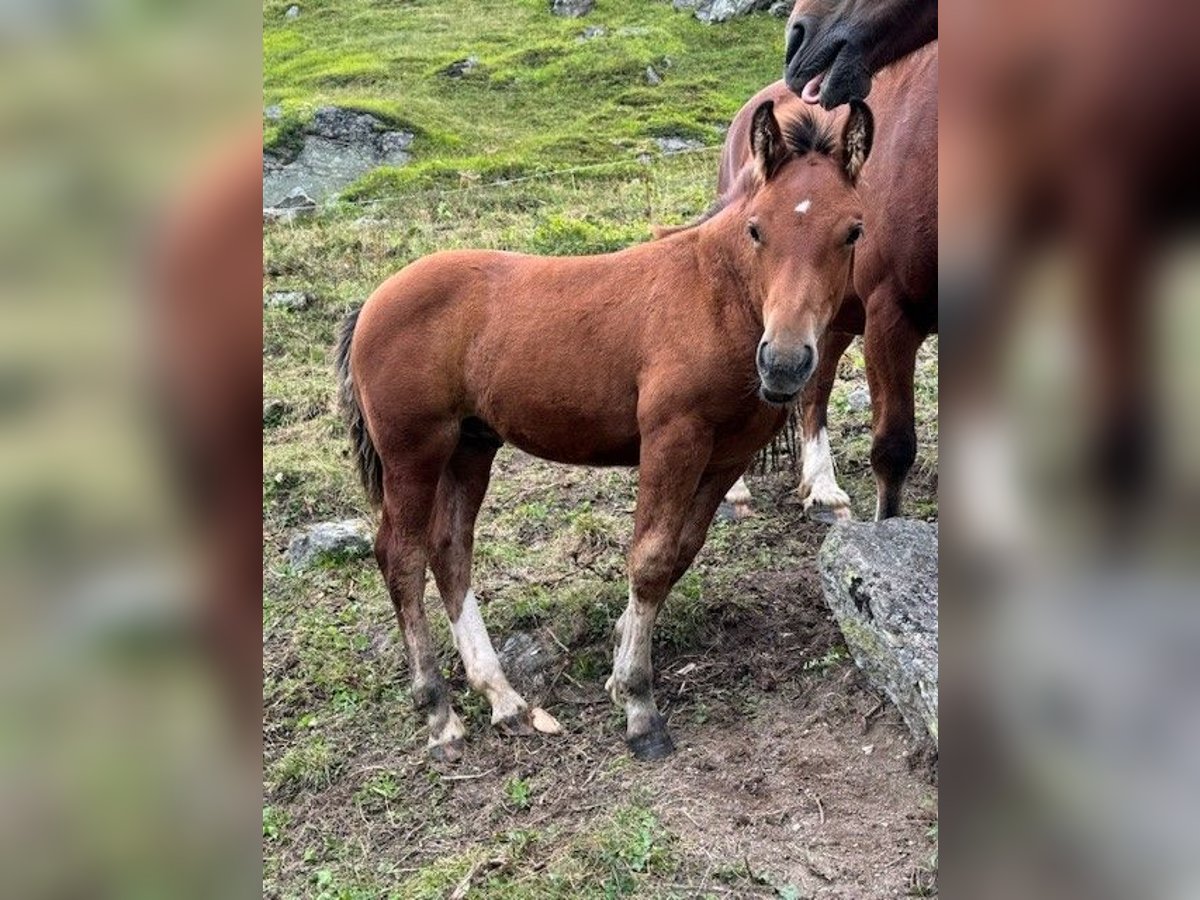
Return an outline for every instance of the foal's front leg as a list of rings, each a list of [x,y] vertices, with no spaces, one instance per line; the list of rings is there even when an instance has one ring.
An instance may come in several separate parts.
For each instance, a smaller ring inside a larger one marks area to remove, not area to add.
[[[681,536],[708,454],[710,435],[701,425],[687,421],[675,421],[643,435],[634,537],[629,558],[630,598],[618,624],[618,643],[615,651],[613,673],[605,686],[613,700],[625,708],[627,716],[627,744],[638,759],[659,759],[675,749],[652,695],[651,645],[653,625],[662,602],[669,592],[680,553]]]

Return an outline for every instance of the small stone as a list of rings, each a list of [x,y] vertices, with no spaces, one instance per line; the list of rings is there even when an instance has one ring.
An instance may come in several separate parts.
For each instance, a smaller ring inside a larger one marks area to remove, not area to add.
[[[298,217],[313,215],[318,207],[315,200],[307,194],[303,187],[295,187],[275,206],[264,208],[263,212],[264,222],[278,221],[289,222]]]
[[[468,57],[454,62],[442,69],[439,74],[452,78],[461,78],[473,71],[479,66],[479,61],[477,57],[473,55]]]
[[[517,683],[525,687],[537,688],[544,684],[546,672],[558,659],[559,653],[556,645],[541,639],[529,632],[515,632],[507,638],[497,654],[504,672]]]
[[[652,86],[656,86],[662,84],[662,79],[658,72],[651,66],[647,66],[645,73],[645,77],[646,83]]]
[[[264,298],[264,307],[294,311],[301,311],[308,308],[311,304],[312,300],[311,296],[301,291],[282,291],[268,293]]]
[[[550,5],[551,13],[558,16],[576,18],[586,15],[592,11],[596,0],[551,0]]]
[[[540,707],[536,707],[531,710],[531,722],[535,730],[541,733],[548,734],[560,734],[563,730],[561,724],[551,715]]]
[[[293,20],[299,17],[300,13],[300,7],[297,5],[291,5],[286,11],[284,15],[286,19]]]
[[[373,552],[374,536],[372,527],[361,519],[347,520],[321,523],[311,526],[293,538],[287,550],[287,558],[294,570],[301,571],[320,565],[337,565],[350,561],[368,558]]]
[[[577,42],[583,42],[605,36],[608,30],[602,26],[587,26],[577,38]]]
[[[282,107],[277,104],[265,107],[264,114],[265,118],[271,121],[277,121],[282,118],[283,114]]]
[[[794,5],[790,0],[778,0],[769,7],[769,14],[777,18],[785,19],[789,17],[793,9]]]
[[[284,401],[279,399],[270,399],[263,402],[263,424],[264,428],[274,428],[281,424],[291,411],[291,406]]]
[[[857,387],[848,394],[847,399],[847,404],[850,409],[854,411],[863,411],[869,409],[871,405],[871,400],[868,388],[864,387]]]
[[[688,151],[701,149],[705,146],[701,141],[672,136],[656,138],[655,142],[664,154],[670,155]]]

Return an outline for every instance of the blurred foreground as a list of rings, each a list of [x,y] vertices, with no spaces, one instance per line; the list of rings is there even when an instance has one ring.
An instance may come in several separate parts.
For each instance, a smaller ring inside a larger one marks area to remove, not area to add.
[[[257,702],[258,588],[257,584],[259,265],[258,10],[228,3],[150,4],[117,1],[61,4],[22,2],[0,6],[0,307],[0,521],[5,600],[0,613],[0,868],[11,896],[229,896],[254,893],[257,874]],[[237,720],[228,715],[231,696],[239,699]]]
[[[1037,3],[978,0],[945,8],[939,164],[940,292],[945,367],[942,374],[943,762],[942,881],[948,895],[996,897],[1200,897],[1200,774],[1195,765],[1200,726],[1200,582],[1196,554],[1200,532],[1200,414],[1194,401],[1200,370],[1193,346],[1200,329],[1200,253],[1195,226],[1200,140],[1200,75],[1191,45],[1200,19],[1196,5],[1166,0]]]

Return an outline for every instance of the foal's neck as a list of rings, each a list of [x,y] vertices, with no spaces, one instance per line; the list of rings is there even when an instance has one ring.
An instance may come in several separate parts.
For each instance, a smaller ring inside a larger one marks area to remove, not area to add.
[[[722,319],[744,326],[757,333],[762,331],[762,311],[764,298],[756,281],[751,277],[749,268],[751,260],[743,245],[744,238],[739,230],[732,229],[726,215],[721,215],[694,228],[695,254],[703,281],[710,286],[709,297]]]

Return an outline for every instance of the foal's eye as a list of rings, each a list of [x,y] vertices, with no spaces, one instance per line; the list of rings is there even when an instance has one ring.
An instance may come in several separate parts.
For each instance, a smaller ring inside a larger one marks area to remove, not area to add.
[[[846,240],[846,245],[852,246],[861,238],[864,233],[864,228],[862,223],[855,223],[849,231]]]
[[[747,225],[747,233],[751,240],[756,244],[761,244],[762,240],[760,231],[757,222],[751,220]]]

